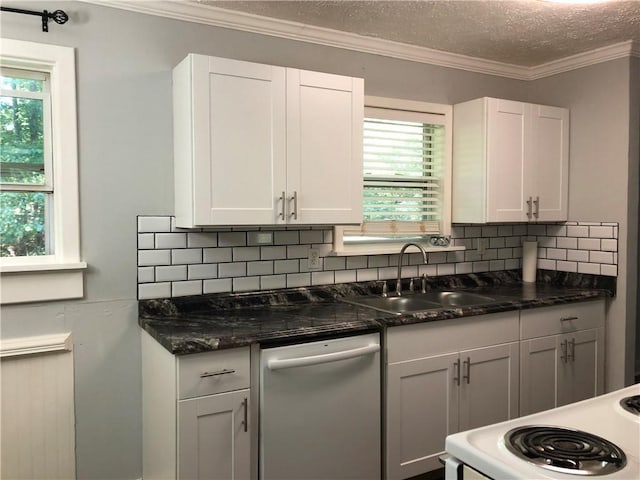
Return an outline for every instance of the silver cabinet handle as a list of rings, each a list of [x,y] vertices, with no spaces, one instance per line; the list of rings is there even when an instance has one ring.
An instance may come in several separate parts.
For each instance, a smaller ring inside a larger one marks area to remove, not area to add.
[[[223,375],[231,374],[235,373],[235,369],[222,369],[222,370],[210,372],[204,372],[200,374],[200,378],[204,378]]]
[[[561,344],[561,357],[560,357],[563,362],[563,363],[567,363],[567,340],[564,340]]]
[[[244,411],[244,417],[242,423],[242,424],[244,428],[244,432],[248,432],[248,401],[247,397],[245,397],[242,403]]]
[[[526,202],[528,207],[527,208],[527,218],[531,219],[532,215],[532,197],[529,197],[527,201]]]
[[[533,213],[533,215],[537,220],[539,216],[539,209],[540,197],[538,196],[537,195],[535,200],[533,200],[533,204],[535,205],[535,209]]]
[[[466,357],[468,358],[462,363],[465,365],[466,365],[466,373],[467,374],[463,375],[463,379],[465,379],[467,384],[471,383],[470,382],[470,367],[471,363],[470,361],[470,357]]]
[[[575,340],[573,337],[568,343],[567,351],[568,349],[567,358],[567,362],[570,361],[575,362]]]
[[[380,346],[377,342],[366,346],[357,348],[330,353],[301,357],[282,359],[273,358],[267,361],[267,368],[271,370],[277,370],[315,365],[354,358],[375,353],[380,351]]]
[[[460,383],[460,359],[457,359],[454,363],[454,365],[455,375],[453,379],[457,386],[458,385],[459,387]]]
[[[286,199],[286,196],[285,191],[282,191],[282,195],[277,199],[283,203],[281,205],[282,207],[281,211],[278,216],[283,220],[285,220]]]
[[[560,320],[562,322],[576,320],[580,317],[576,316],[569,316],[567,317],[561,317]]]
[[[293,203],[293,210],[290,214],[290,216],[294,218],[296,221],[298,218],[298,198],[297,191],[294,191],[293,196],[289,199],[294,202]]]

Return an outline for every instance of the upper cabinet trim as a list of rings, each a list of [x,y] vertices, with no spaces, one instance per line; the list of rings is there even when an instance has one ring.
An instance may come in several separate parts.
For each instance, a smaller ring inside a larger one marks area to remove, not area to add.
[[[520,80],[533,80],[607,61],[632,56],[640,56],[640,45],[630,40],[532,67],[526,67],[456,54],[417,46],[318,27],[290,21],[266,17],[189,2],[175,2],[164,0],[156,0],[141,2],[133,2],[122,0],[82,0],[87,3],[180,20],[255,33],[384,56],[421,63],[429,64]]]

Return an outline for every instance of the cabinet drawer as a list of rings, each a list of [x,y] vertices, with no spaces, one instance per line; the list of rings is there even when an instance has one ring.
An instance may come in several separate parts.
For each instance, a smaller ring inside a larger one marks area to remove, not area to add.
[[[230,391],[249,387],[250,381],[250,356],[249,347],[240,348],[182,356],[178,358],[178,398],[182,399],[195,397]]]
[[[520,339],[526,339],[558,334],[593,328],[603,327],[605,319],[605,299],[557,306],[553,306],[521,311],[520,334]]]
[[[511,311],[499,313],[466,317],[437,322],[430,322],[408,325],[391,327],[387,329],[387,363],[394,363],[457,351],[511,342],[518,340],[518,311]]]

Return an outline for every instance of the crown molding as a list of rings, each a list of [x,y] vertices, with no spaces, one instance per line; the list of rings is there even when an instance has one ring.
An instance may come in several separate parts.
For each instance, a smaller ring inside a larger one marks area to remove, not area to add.
[[[640,45],[630,40],[590,51],[574,55],[536,66],[530,68],[528,80],[534,80],[581,68],[603,62],[633,56],[640,56]]]
[[[521,80],[534,80],[598,63],[628,56],[640,56],[640,45],[631,41],[624,42],[590,51],[532,67],[521,66],[458,54],[402,43],[289,21],[220,8],[185,0],[150,0],[146,1],[124,0],[80,0],[86,3],[179,20],[288,39],[308,43],[345,49],[399,59]]]
[[[57,352],[66,351],[72,351],[73,345],[71,333],[63,333],[59,334],[19,338],[0,341],[0,358],[28,355]]]

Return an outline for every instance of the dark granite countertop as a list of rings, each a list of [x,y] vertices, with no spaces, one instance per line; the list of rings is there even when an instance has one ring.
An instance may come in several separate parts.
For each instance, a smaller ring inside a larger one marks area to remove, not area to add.
[[[336,336],[343,336],[381,330],[386,327],[539,307],[582,301],[615,294],[615,278],[541,271],[535,284],[521,284],[519,270],[502,272],[435,277],[429,279],[428,290],[463,289],[497,297],[497,302],[476,307],[431,310],[423,313],[407,315],[393,315],[344,303],[340,299],[344,297],[379,294],[381,290],[381,282],[368,282],[235,294],[218,294],[139,301],[139,324],[170,352],[179,355],[257,344],[266,345],[311,341]]]

